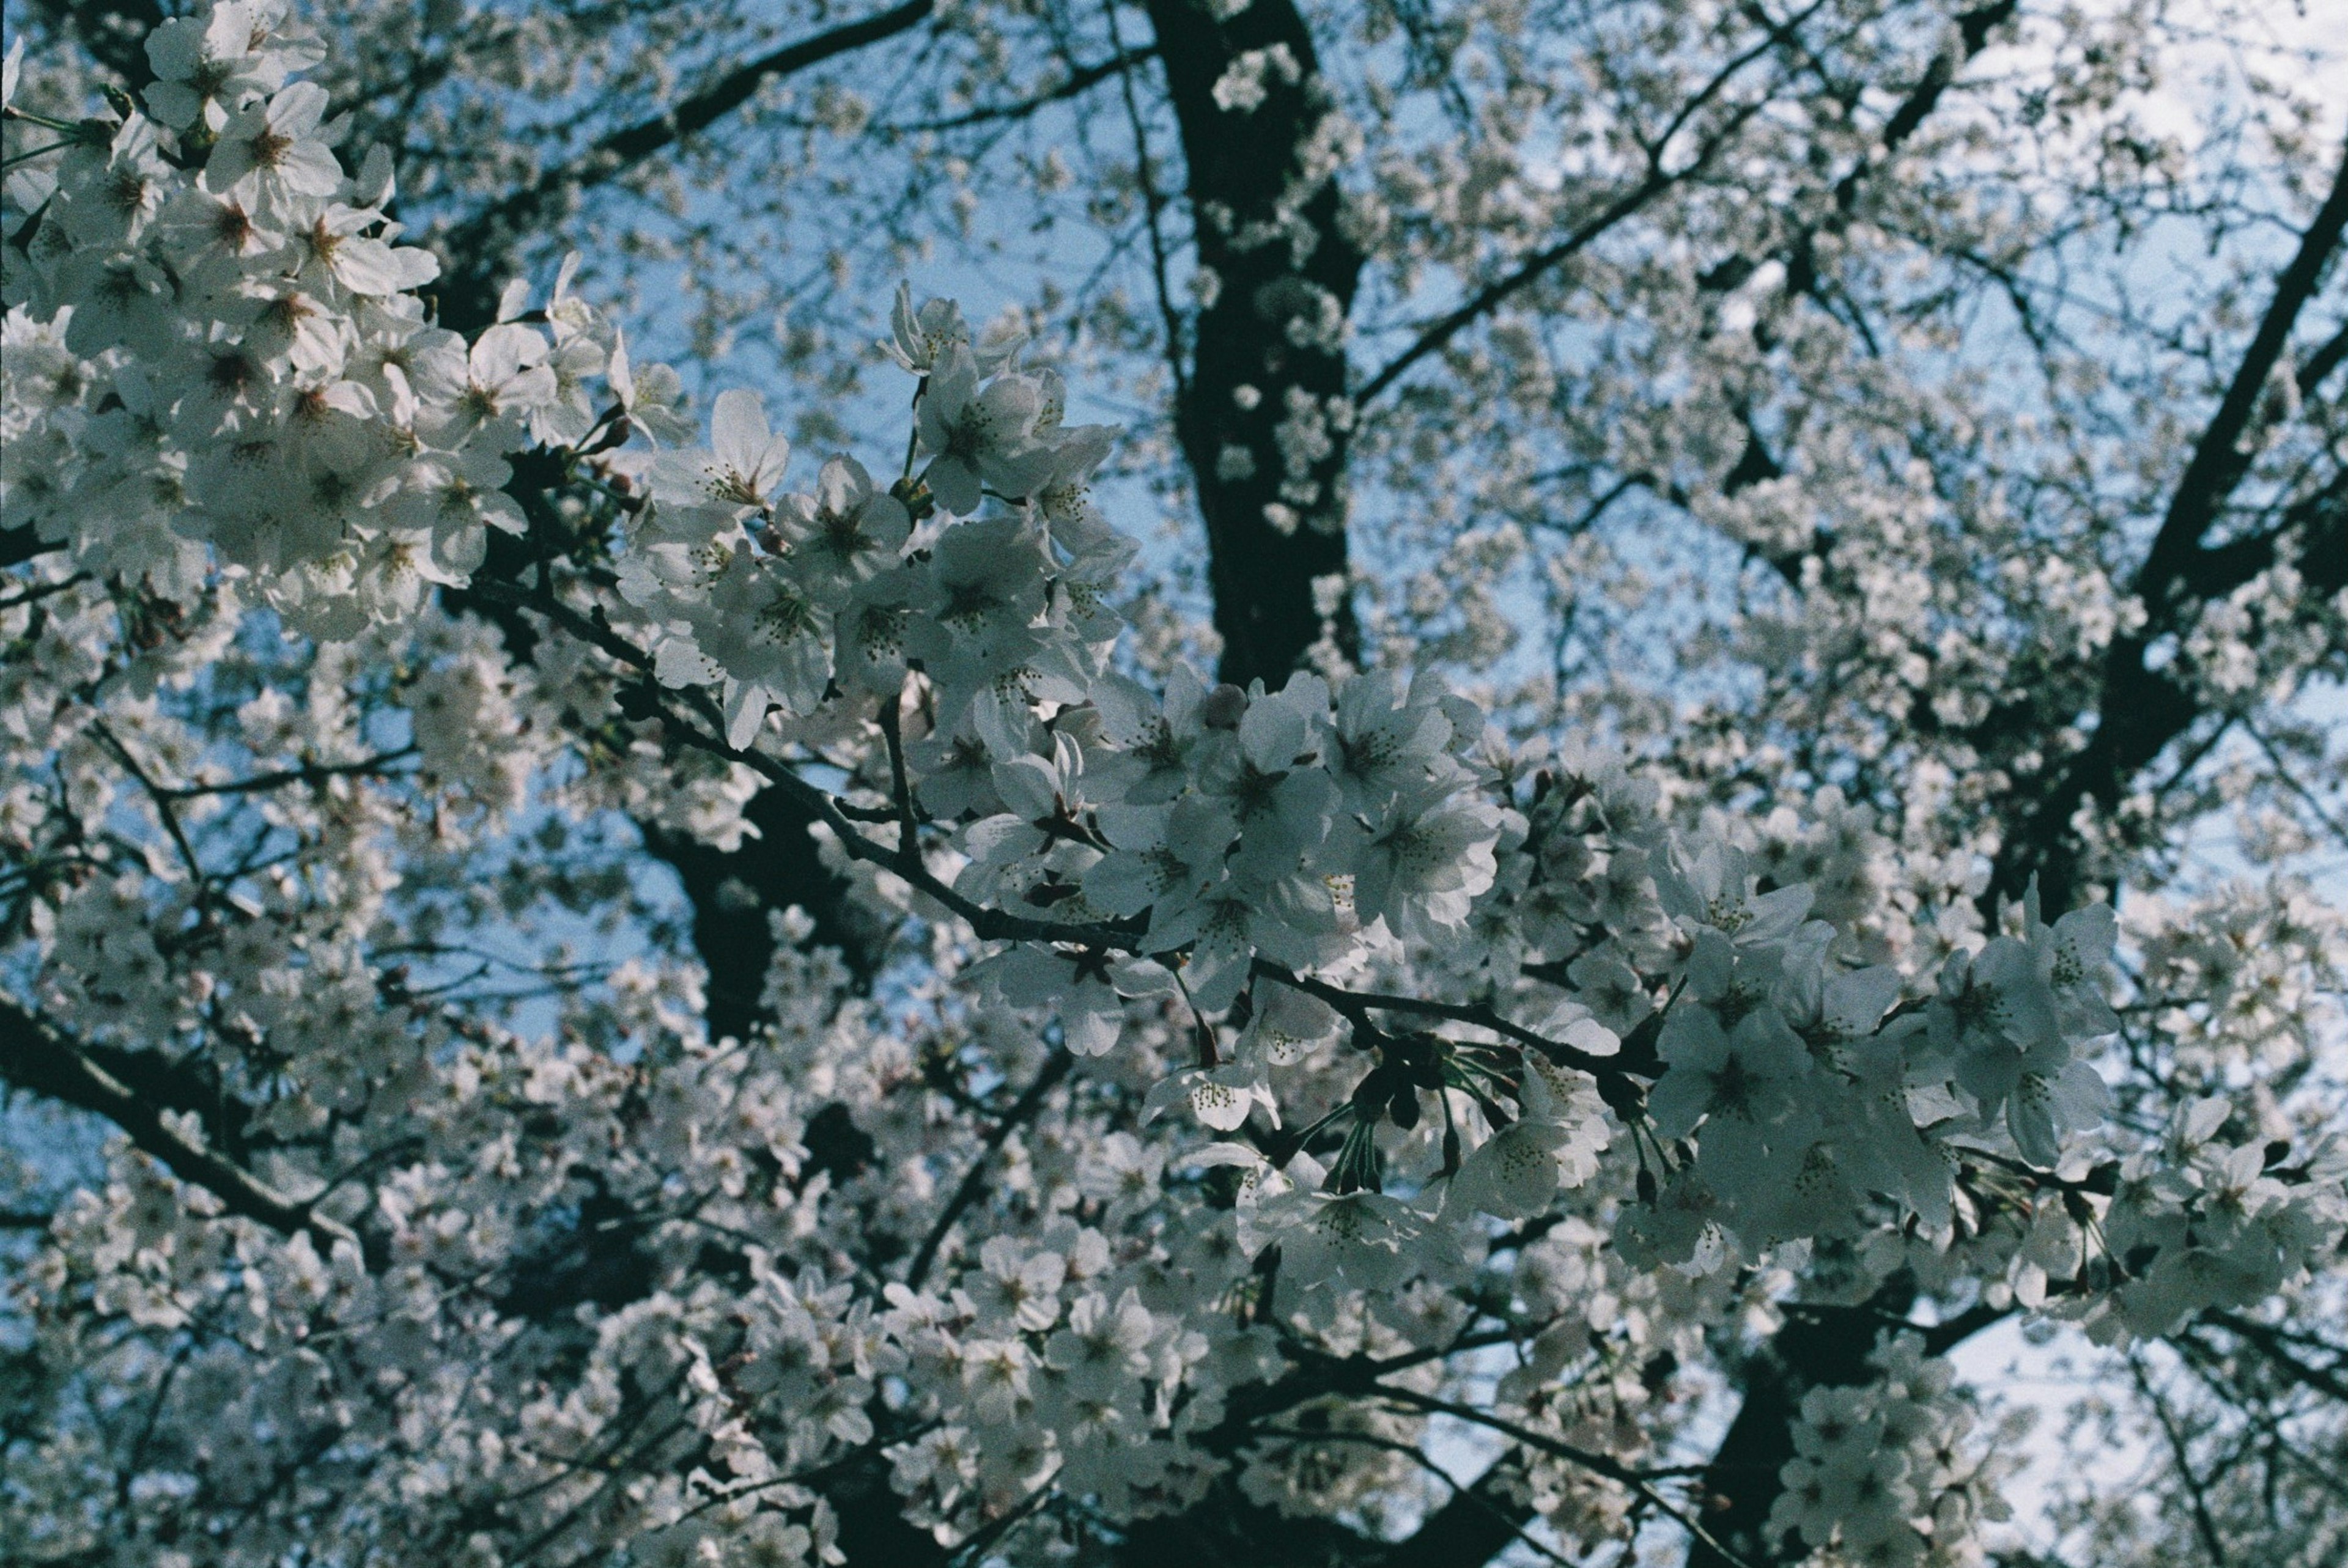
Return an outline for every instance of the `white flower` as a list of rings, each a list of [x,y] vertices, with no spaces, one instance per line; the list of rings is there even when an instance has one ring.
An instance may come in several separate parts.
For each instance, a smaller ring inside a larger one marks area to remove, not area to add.
[[[1192,755],[1209,733],[1202,714],[1208,689],[1187,664],[1178,663],[1170,672],[1162,705],[1136,682],[1112,671],[1094,683],[1093,699],[1101,717],[1101,735],[1117,751],[1090,764],[1096,776],[1112,779],[1118,797],[1136,805],[1171,800],[1189,786]]]
[[[1299,673],[1278,693],[1250,699],[1235,728],[1209,735],[1199,753],[1198,788],[1227,804],[1240,826],[1246,856],[1272,871],[1290,866],[1323,842],[1338,803],[1338,788],[1320,764],[1320,737],[1327,713],[1327,688],[1318,677]]]
[[[1667,870],[1656,877],[1656,889],[1667,912],[1686,925],[1710,927],[1742,946],[1765,946],[1783,940],[1797,927],[1814,900],[1811,889],[1805,886],[1785,887],[1759,895],[1747,855],[1716,835],[1706,834],[1693,845],[1675,838]]]
[[[908,630],[913,618],[913,605],[926,595],[926,576],[905,567],[877,572],[849,590],[836,618],[837,643],[834,674],[844,689],[877,697],[897,696],[902,690],[906,677]],[[938,814],[950,818],[959,813],[942,810]]]
[[[1207,797],[1189,795],[1171,805],[1107,805],[1098,810],[1098,824],[1114,849],[1086,873],[1083,886],[1087,902],[1114,917],[1133,917],[1151,910],[1153,931],[1172,931],[1184,920],[1195,901],[1224,875],[1224,858],[1237,833],[1236,822],[1226,805]]]
[[[1110,1205],[1106,1223],[1112,1225],[1158,1203],[1168,1152],[1162,1144],[1146,1143],[1129,1132],[1113,1132],[1101,1141],[1076,1179],[1082,1192]],[[1148,1294],[1145,1292],[1144,1305],[1150,1305]]]
[[[639,513],[617,571],[619,593],[626,602],[670,619],[684,619],[730,566],[736,547],[744,538],[732,507],[662,506]]]
[[[1050,407],[1058,382],[1057,376],[1045,372],[1046,417],[1039,422],[1039,437],[1050,440],[1055,454],[1052,476],[1033,497],[1055,548],[1073,557],[1094,553],[1123,540],[1092,501],[1090,481],[1093,472],[1109,453],[1119,432],[1114,426],[1094,425],[1056,428],[1056,410]]]
[[[410,464],[392,482],[396,487],[381,504],[402,525],[429,532],[476,536],[484,524],[516,535],[525,530],[525,518],[518,503],[503,491],[511,473],[507,460],[486,448],[469,448],[464,453],[428,453]]]
[[[1028,1400],[1033,1358],[1023,1339],[1013,1337],[971,1339],[962,1347],[962,1390],[970,1401],[971,1413],[984,1422],[1001,1422],[1014,1419]],[[1056,1295],[1050,1299],[1053,1312],[1056,1317]],[[1036,1327],[1048,1327],[1048,1319]]]
[[[1648,1107],[1661,1134],[1667,1139],[1684,1137],[1704,1118],[1766,1125],[1793,1111],[1795,1082],[1812,1071],[1812,1061],[1803,1041],[1766,1002],[1752,1005],[1725,1029],[1719,1010],[1683,1000],[1667,1017],[1657,1047],[1669,1069],[1649,1095]]]
[[[1564,1141],[1564,1131],[1543,1122],[1521,1118],[1488,1138],[1469,1153],[1446,1191],[1446,1207],[1462,1212],[1478,1211],[1502,1218],[1522,1218],[1546,1211],[1559,1186],[1560,1172],[1556,1151]]]
[[[1172,978],[1159,965],[1147,960],[1122,958],[1097,950],[1023,943],[975,968],[973,978],[983,971],[1012,1006],[1025,1008],[1052,1007],[1061,1020],[1066,1049],[1078,1057],[1100,1057],[1114,1048],[1125,1019],[1125,999],[1173,996]]]
[[[1007,1323],[1023,1332],[1042,1332],[1058,1320],[1061,1306],[1059,1293],[1066,1276],[1066,1259],[1049,1250],[1029,1250],[1009,1236],[992,1236],[980,1247],[980,1271],[963,1276],[961,1288],[968,1295],[983,1322]]]
[[[2054,998],[2064,1034],[2074,1040],[2084,1041],[2115,1032],[2121,1026],[2105,994],[2117,928],[2116,915],[2109,904],[2098,903],[2065,913],[2050,927],[2041,922],[2034,878],[2025,900],[2025,928],[2032,953]]]
[[[980,386],[978,367],[966,346],[951,348],[932,375],[918,408],[917,425],[922,449],[932,456],[922,477],[942,507],[961,517],[976,513],[986,490],[1014,501],[1030,497],[1051,478],[1058,459],[1054,449],[1033,436],[1042,400],[1033,379],[1006,373]]]
[[[1887,965],[1853,970],[1829,969],[1829,928],[1816,923],[1807,929],[1817,933],[1819,939],[1795,943],[1789,950],[1772,997],[1789,1024],[1807,1038],[1823,1045],[1860,1040],[1871,1035],[1900,995],[1904,984],[1898,969]]]
[[[628,352],[623,333],[616,332],[604,373],[614,400],[631,423],[656,441],[671,442],[689,439],[696,427],[685,409],[682,380],[673,367],[654,362],[636,365]]]
[[[932,1429],[913,1442],[897,1445],[885,1451],[891,1461],[891,1484],[898,1492],[908,1496],[925,1491],[936,1498],[939,1508],[952,1508],[962,1489],[975,1473],[978,1447],[967,1428],[947,1425]]]
[[[1303,990],[1282,984],[1259,985],[1254,993],[1254,1009],[1244,1038],[1249,1049],[1272,1065],[1290,1065],[1304,1058],[1313,1049],[1335,1038],[1343,1026],[1343,1020],[1328,1003]]]
[[[2102,1122],[2114,1103],[2107,1085],[2091,1064],[2075,1060],[2065,1062],[2051,1074],[2025,1071],[2005,1104],[2007,1127],[2023,1156],[2042,1168],[2054,1169],[2061,1160],[2061,1133],[2088,1130]]]
[[[1281,1281],[1303,1288],[1340,1282],[1351,1288],[1383,1292],[1399,1286],[1426,1261],[1423,1243],[1429,1235],[1426,1216],[1395,1197],[1365,1190],[1341,1194],[1300,1190],[1263,1204],[1260,1221],[1282,1249]]]
[[[1392,672],[1382,669],[1356,674],[1337,691],[1335,717],[1327,743],[1328,770],[1341,786],[1348,810],[1373,814],[1396,793],[1453,771],[1445,749],[1452,735],[1452,725],[1438,705],[1440,685],[1431,678],[1415,682],[1406,702],[1396,702]]]
[[[180,272],[183,300],[228,296],[239,291],[249,271],[259,271],[275,261],[288,248],[287,236],[265,223],[234,195],[216,196],[193,185],[180,185],[158,213],[157,241]]]
[[[575,446],[598,426],[600,411],[590,383],[608,371],[609,356],[606,348],[590,332],[557,326],[555,348],[546,363],[555,380],[555,396],[534,412],[528,425],[531,440],[556,447]],[[409,253],[404,251],[393,253],[401,257]]]
[[[129,116],[102,149],[79,144],[68,150],[59,186],[70,194],[57,204],[57,217],[80,248],[103,251],[136,244],[164,202],[173,185],[158,152],[153,125],[140,116]],[[71,167],[87,161],[88,168]]]
[[[1147,1350],[1154,1330],[1153,1316],[1141,1306],[1135,1292],[1128,1288],[1114,1304],[1097,1292],[1086,1292],[1069,1310],[1066,1325],[1052,1334],[1045,1346],[1045,1361],[1066,1378],[1068,1388],[1080,1397],[1115,1394],[1148,1369]]]
[[[1244,856],[1233,864],[1230,876],[1201,889],[1179,906],[1152,910],[1149,945],[1161,952],[1188,945],[1189,952],[1181,972],[1191,999],[1205,1010],[1218,1011],[1231,1005],[1248,979],[1257,953],[1293,969],[1310,969],[1333,959],[1344,945],[1345,920],[1328,882],[1294,866]]]
[[[444,411],[431,423],[431,438],[445,446],[456,446],[479,431],[493,441],[502,441],[518,433],[523,420],[555,396],[556,380],[548,365],[545,338],[526,327],[502,323],[487,329],[469,348],[449,333],[417,357],[413,376],[419,399]]]
[[[66,326],[65,344],[76,354],[95,355],[120,346],[146,357],[160,357],[170,350],[177,335],[171,313],[172,297],[170,279],[159,266],[139,252],[110,253],[95,251],[73,255],[60,271],[62,280],[80,299]]]
[[[984,817],[1004,812],[1004,804],[994,790],[994,758],[983,733],[968,720],[950,733],[939,733],[907,746],[908,767],[917,775],[916,796],[926,810],[940,821],[953,822],[969,815]]]
[[[228,0],[198,14],[166,19],[149,35],[143,46],[156,78],[144,91],[149,108],[158,121],[177,129],[189,129],[201,118],[208,128],[218,132],[228,124],[231,108],[253,97],[275,92],[283,81],[290,57],[282,48],[254,48],[257,17],[254,6]]]
[[[438,261],[428,251],[416,247],[395,247],[383,239],[366,236],[363,231],[382,221],[381,212],[333,203],[296,236],[304,252],[301,276],[322,293],[330,292],[328,284],[356,296],[385,296],[416,289],[433,281],[439,273]]]
[[[216,195],[238,194],[263,211],[274,215],[291,212],[304,198],[323,199],[335,195],[345,179],[340,164],[320,132],[329,98],[324,88],[311,81],[295,81],[265,100],[251,100],[232,111],[206,163],[202,177],[204,188]]]
[[[758,395],[741,389],[731,389],[717,395],[711,415],[711,449],[662,453],[655,457],[650,477],[652,495],[656,501],[684,505],[705,505],[764,510],[770,506],[790,453],[788,438],[770,434]]]
[[[739,751],[749,748],[771,705],[795,715],[809,713],[819,704],[829,678],[829,631],[824,614],[798,586],[745,544],[738,546],[711,585],[706,600],[692,607],[689,637],[672,637],[660,646],[657,674],[664,685],[698,684],[724,677],[727,743]]]
[[[2085,1115],[2097,1095],[2071,1068],[2075,1064],[2066,1043],[2044,954],[2019,938],[2000,936],[1975,956],[1955,955],[1942,968],[1940,997],[1926,1013],[1931,1040],[1952,1069],[1956,1084],[1977,1102],[1984,1126],[2018,1097],[2026,1095],[2027,1104],[2007,1120],[2034,1159],[2049,1152],[2054,1119]]]
[[[1845,1140],[1853,1156],[1874,1188],[1905,1198],[1921,1215],[1937,1216],[1948,1212],[1956,1165],[1943,1146],[1926,1138],[1918,1129],[1909,1100],[1910,1084],[1918,1075],[1910,1063],[1907,1044],[1921,1031],[1922,1022],[1910,1017],[1842,1050],[1841,1065],[1854,1074],[1853,1091],[1860,1132]]]
[[[972,695],[1025,667],[1045,642],[1037,623],[1044,609],[1044,581],[1035,541],[1028,526],[1016,518],[994,518],[949,527],[941,538],[923,575],[924,598],[906,628],[907,653],[918,658],[941,692],[940,716],[958,718]]]
[[[1597,1172],[1599,1156],[1609,1142],[1602,1104],[1591,1081],[1583,1074],[1558,1067],[1530,1050],[1525,1056],[1519,1097],[1521,1115],[1473,1150],[1445,1190],[1446,1213],[1478,1211],[1503,1218],[1525,1218],[1545,1211],[1560,1185],[1579,1186]]]
[[[900,282],[891,309],[891,337],[879,344],[900,366],[917,374],[929,375],[942,358],[958,347],[971,352],[980,374],[992,374],[1014,363],[1026,334],[1014,326],[991,328],[974,346],[956,301],[932,298],[916,310],[912,303],[910,283]]]
[[[1389,801],[1352,854],[1354,903],[1363,921],[1383,917],[1393,933],[1406,939],[1445,941],[1458,936],[1472,899],[1491,886],[1496,866],[1494,849],[1501,829],[1501,813],[1483,801],[1456,792],[1448,783],[1420,783],[1403,789]]]
[[[296,477],[263,464],[246,472],[239,483],[221,474],[203,487],[221,499],[206,507],[201,518],[205,535],[228,560],[252,570],[281,572],[330,558],[345,541],[345,518],[320,507],[293,482]]]
[[[785,496],[777,517],[778,534],[788,547],[792,567],[814,590],[830,592],[842,590],[897,564],[911,528],[904,505],[875,486],[870,474],[854,457],[843,455],[829,458],[819,470],[815,496]]]
[[[1637,971],[1616,952],[1599,948],[1576,958],[1567,970],[1578,997],[1601,1022],[1619,1035],[1628,1033],[1654,1011],[1654,998]]]
[[[1189,1068],[1169,1075],[1154,1086],[1143,1105],[1146,1121],[1178,1104],[1185,1104],[1200,1124],[1218,1132],[1232,1132],[1243,1125],[1255,1107],[1262,1107],[1275,1128],[1280,1121],[1277,1103],[1257,1068],[1235,1063],[1215,1068]]]

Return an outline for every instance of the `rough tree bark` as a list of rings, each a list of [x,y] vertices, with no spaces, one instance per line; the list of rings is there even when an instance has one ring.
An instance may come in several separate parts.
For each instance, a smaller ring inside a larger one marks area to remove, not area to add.
[[[1149,0],[1148,6],[1181,139],[1197,265],[1214,281],[1190,327],[1191,347],[1176,391],[1175,425],[1206,528],[1216,629],[1224,641],[1220,671],[1226,681],[1279,685],[1324,631],[1313,583],[1346,571],[1344,471],[1351,415],[1343,332],[1364,259],[1341,229],[1336,182],[1302,185],[1299,160],[1322,122],[1323,99],[1314,41],[1291,0],[1262,0],[1223,21],[1194,0]],[[1283,47],[1298,71],[1293,82],[1267,70],[1263,102],[1245,114],[1224,109],[1212,89],[1241,54]],[[1292,446],[1309,425],[1317,448],[1292,476],[1281,437],[1285,421]],[[1352,652],[1353,619],[1341,599],[1333,626],[1340,648]]]

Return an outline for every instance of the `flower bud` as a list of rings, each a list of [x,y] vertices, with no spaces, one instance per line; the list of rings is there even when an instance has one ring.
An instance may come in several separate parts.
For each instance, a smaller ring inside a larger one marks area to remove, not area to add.
[[[1205,695],[1200,711],[1201,722],[1208,727],[1225,730],[1236,730],[1248,708],[1248,696],[1240,687],[1225,682],[1214,687]]]

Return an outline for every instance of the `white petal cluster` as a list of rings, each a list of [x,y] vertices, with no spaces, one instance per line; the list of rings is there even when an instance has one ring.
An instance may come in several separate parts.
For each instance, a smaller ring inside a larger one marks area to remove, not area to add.
[[[1422,1231],[1537,1210],[1609,1140],[1597,1104],[1630,1117],[1643,1198],[1620,1215],[1621,1244],[1651,1265],[1860,1233],[1889,1204],[1941,1235],[1956,1221],[1957,1177],[1976,1146],[2050,1174],[2106,1103],[2089,1054],[2117,1023],[2105,998],[2115,922],[2098,907],[1953,948],[1935,974],[1857,959],[1882,945],[1862,905],[1815,920],[1816,889],[1865,880],[1813,856],[1809,880],[1765,882],[1756,834],[1725,819],[1688,833],[1659,813],[1656,792],[1601,754],[1561,756],[1566,784],[1429,674],[1297,675],[1277,691],[1208,686],[1178,667],[1161,696],[1114,670],[1110,592],[1132,551],[1086,497],[1112,432],[1067,425],[1058,377],[1022,368],[1016,333],[972,334],[955,303],[899,294],[890,355],[919,378],[905,470],[886,487],[852,455],[827,457],[806,493],[788,489],[792,450],[750,391],[716,397],[705,446],[634,447],[634,435],[677,434],[660,381],[561,280],[550,306],[465,340],[428,326],[414,292],[434,264],[392,244],[386,160],[342,172],[299,31],[242,11],[228,32],[160,36],[160,61],[214,83],[201,134],[130,114],[60,160],[11,313],[12,515],[69,544],[78,562],[192,595],[224,570],[320,639],[416,613],[424,584],[462,585],[482,559],[484,527],[523,528],[510,458],[606,478],[629,512],[608,621],[638,633],[664,687],[715,690],[725,745],[745,753],[773,734],[878,736],[865,712],[927,726],[890,760],[904,783],[899,828],[951,830],[965,897],[1020,910],[1043,932],[975,970],[1013,1008],[1052,1008],[1077,1056],[1112,1052],[1127,1017],[1175,1000],[1204,1020],[1372,967],[1406,977],[1457,1030],[1419,1036],[1360,1006],[1319,1030],[1375,1058],[1343,1106],[1290,1106],[1254,1045],[1167,1078],[1159,1099],[1225,1132],[1254,1115],[1351,1119],[1334,1166],[1268,1162],[1254,1245],[1282,1245],[1294,1282],[1381,1280],[1418,1254]],[[427,763],[448,774],[486,698],[460,682],[436,694],[416,730]],[[1388,1186],[1385,1164],[1437,1110],[1448,1128],[1440,1161]],[[93,504],[129,487],[146,498],[127,520]],[[251,42],[232,71],[211,55],[234,32]]]
[[[201,1065],[205,1096],[160,1132],[230,1149],[300,1214],[229,1200],[120,1146],[38,1236],[22,1296],[62,1415],[9,1455],[45,1553],[258,1566],[295,1559],[322,1530],[413,1560],[836,1563],[842,1496],[885,1500],[946,1546],[992,1541],[1052,1496],[1111,1531],[1200,1503],[1226,1477],[1262,1505],[1331,1518],[1400,1493],[1432,1402],[1472,1386],[1529,1445],[1511,1487],[1569,1544],[1623,1539],[1648,1501],[1605,1469],[1657,1460],[1678,1424],[1667,1364],[1776,1309],[1803,1256],[2139,1338],[2291,1288],[2343,1234],[2341,1153],[2291,1146],[2233,1099],[2116,1125],[2100,1064],[2116,1031],[2114,912],[2016,907],[1984,932],[1968,877],[1828,790],[1767,813],[1580,733],[1529,742],[1405,659],[1235,687],[1121,643],[1121,575],[1136,553],[1091,497],[1116,433],[1066,423],[1068,390],[1008,332],[900,290],[883,350],[915,383],[901,465],[798,453],[757,392],[723,391],[701,423],[563,275],[470,340],[431,324],[432,258],[398,241],[389,155],[345,156],[309,34],[264,0],[167,21],[148,46],[156,84],[10,181],[0,522],[51,546],[0,605],[0,826],[31,1005],[100,1050]],[[675,918],[595,842],[612,821],[731,850],[758,789],[798,790],[854,909],[918,962],[863,996],[789,913],[747,1038],[709,1040],[698,970],[653,956],[582,960]],[[1852,1564],[1968,1563],[1998,1505],[1945,1366],[1899,1338],[1865,1385],[1809,1394],[1776,1529]],[[2214,1082],[2305,1015],[2310,917],[2271,898],[2148,925],[2146,1006]],[[1324,459],[1353,414],[1306,397],[1282,428],[1292,478]],[[1260,52],[1217,89],[1241,118],[1296,68]]]
[[[320,56],[315,39],[278,5],[224,5],[156,32],[147,110],[83,122],[62,156],[12,179],[6,293],[7,380],[0,417],[13,456],[0,511],[95,571],[119,574],[186,603],[207,578],[207,553],[309,633],[347,640],[365,625],[410,617],[431,585],[461,586],[484,557],[487,528],[520,529],[505,454],[567,425],[581,368],[602,369],[604,345],[582,338],[579,318],[554,312],[541,327],[501,323],[471,343],[430,325],[417,292],[439,272],[430,253],[398,244],[390,156],[379,148],[346,167],[323,87],[293,75]]]
[[[1874,1378],[1855,1386],[1818,1388],[1806,1394],[1793,1435],[1797,1456],[1786,1465],[1770,1527],[1781,1534],[1798,1533],[1825,1568],[1968,1568],[1987,1561],[1980,1533],[1981,1523],[2008,1516],[1994,1483],[2014,1461],[1999,1462],[1973,1432],[1973,1411],[1954,1386],[1953,1370],[1946,1361],[1927,1356],[1916,1335],[1890,1338],[1869,1361]]]

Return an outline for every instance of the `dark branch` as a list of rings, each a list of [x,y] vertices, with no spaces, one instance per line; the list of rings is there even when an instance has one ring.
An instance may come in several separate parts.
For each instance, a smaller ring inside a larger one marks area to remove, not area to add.
[[[435,238],[435,245],[451,268],[441,292],[440,324],[469,333],[487,324],[498,296],[499,274],[510,265],[512,246],[582,192],[610,182],[668,148],[706,128],[747,101],[767,84],[906,32],[931,17],[936,0],[906,0],[891,8],[801,39],[734,68],[664,112],[607,134],[577,159],[550,170]]]
[[[1424,328],[1413,343],[1362,384],[1354,395],[1356,405],[1368,405],[1425,357],[1440,350],[1460,333],[1551,272],[1665,192],[1704,170],[1758,107],[1746,104],[1704,140],[1688,164],[1675,170],[1664,168],[1664,156],[1681,128],[1717,97],[1743,69],[1782,45],[1819,6],[1817,0],[1793,20],[1768,27],[1762,40],[1729,61],[1676,112],[1653,144],[1646,172],[1640,181],[1562,238],[1519,262],[1508,274],[1485,285],[1460,305]]]
[[[1473,1482],[1454,1491],[1442,1506],[1432,1511],[1409,1536],[1395,1543],[1376,1560],[1376,1568],[1474,1568],[1491,1560],[1520,1539],[1523,1526],[1535,1512],[1528,1501],[1520,1501],[1509,1483],[1521,1481],[1521,1471],[1512,1453],[1494,1464]]]
[[[2323,1368],[2300,1355],[2283,1332],[2231,1311],[2212,1308],[2203,1314],[2204,1320],[2221,1328],[2252,1347],[2289,1379],[2338,1401],[2348,1402],[2348,1378],[2339,1367]]]
[[[1156,56],[1155,47],[1138,46],[1118,50],[1101,61],[1076,68],[1065,81],[1014,102],[983,106],[954,115],[917,121],[892,122],[876,128],[890,136],[952,131],[983,125],[1027,119],[1049,106],[1076,97],[1106,80],[1118,77]]]
[[[2244,439],[2302,312],[2319,291],[2348,230],[2348,157],[2343,159],[2328,195],[2277,281],[2272,298],[2188,460],[2131,588],[2147,612],[2143,626],[2115,637],[2105,659],[2095,733],[2086,745],[2049,775],[2042,791],[2009,805],[2008,828],[1985,899],[2014,898],[2036,877],[2046,907],[2063,908],[2078,897],[2085,847],[2075,819],[2083,804],[2109,812],[2143,769],[2204,716],[2205,702],[2169,669],[2148,667],[2146,655],[2157,641],[2189,630],[2202,608],[2264,567],[2287,542],[2283,536],[2212,545],[2207,537],[2250,469],[2252,454]],[[2347,572],[2348,501],[2338,477],[2286,513],[2314,596],[2333,578]]]
[[[328,1247],[341,1240],[358,1241],[347,1225],[314,1213],[310,1204],[289,1199],[185,1132],[159,1107],[139,1097],[117,1077],[92,1061],[61,1031],[9,999],[0,999],[0,1077],[16,1088],[96,1113],[122,1130],[138,1148],[160,1160],[179,1177],[214,1194],[229,1213],[254,1220],[287,1236],[308,1230]]]
[[[1051,1091],[1073,1068],[1074,1056],[1064,1049],[1056,1050],[1026,1090],[989,1131],[981,1150],[917,1250],[907,1272],[906,1284],[916,1290],[922,1286],[948,1234],[982,1192],[985,1173],[992,1161],[1014,1131],[1033,1118]]]

